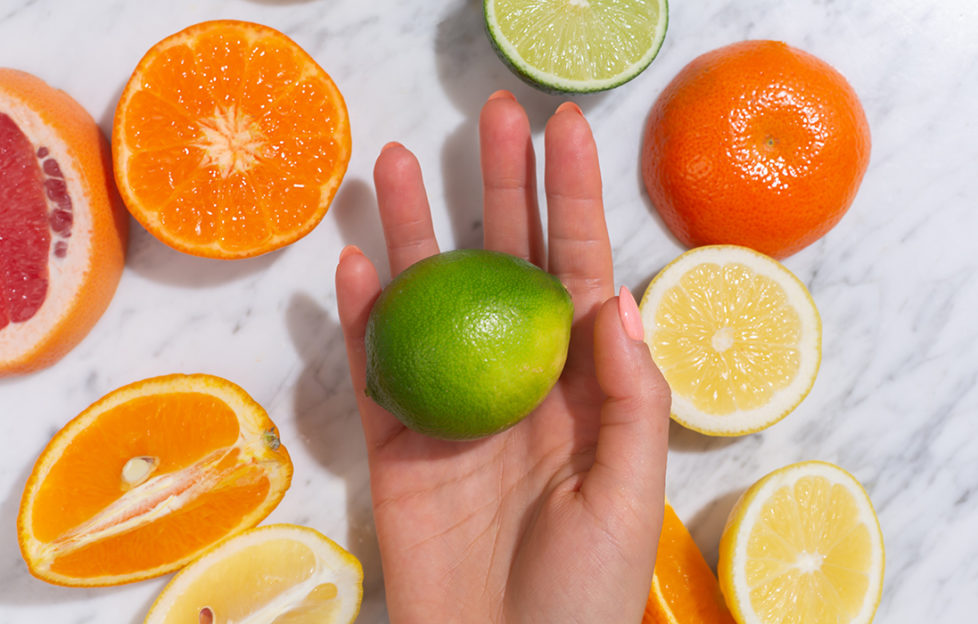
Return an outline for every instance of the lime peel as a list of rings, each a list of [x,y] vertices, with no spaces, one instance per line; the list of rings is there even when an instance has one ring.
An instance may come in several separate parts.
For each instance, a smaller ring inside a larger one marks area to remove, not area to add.
[[[510,69],[528,83],[545,91],[571,93],[585,93],[607,90],[628,82],[644,71],[656,56],[664,40],[668,24],[668,1],[662,0],[484,0],[484,16],[486,29],[493,48]]]

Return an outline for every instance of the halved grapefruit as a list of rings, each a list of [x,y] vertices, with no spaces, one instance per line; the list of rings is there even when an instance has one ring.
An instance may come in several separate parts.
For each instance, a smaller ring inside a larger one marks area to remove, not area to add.
[[[84,338],[106,309],[116,289],[123,268],[128,230],[128,217],[112,182],[109,145],[89,113],[65,92],[53,88],[35,76],[17,70],[0,68],[0,376],[34,371],[54,363]]]

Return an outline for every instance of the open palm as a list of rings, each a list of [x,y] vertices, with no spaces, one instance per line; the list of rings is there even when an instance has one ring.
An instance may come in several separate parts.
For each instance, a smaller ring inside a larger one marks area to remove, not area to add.
[[[567,363],[559,381],[544,402],[521,423],[495,436],[471,442],[442,441],[414,433],[365,395],[364,329],[369,311],[381,289],[376,269],[355,246],[344,249],[336,274],[339,312],[367,445],[374,508],[391,622],[639,622],[648,592],[662,513],[669,393],[640,337],[640,321],[630,292],[615,298],[611,249],[603,214],[597,153],[588,124],[575,104],[562,104],[548,123],[545,135],[545,187],[548,215],[546,246],[536,200],[535,167],[528,120],[522,108],[508,92],[496,92],[485,105],[480,119],[485,247],[526,258],[557,276],[572,294],[575,316]],[[392,276],[421,259],[438,252],[419,166],[412,154],[399,144],[388,144],[376,160],[375,181]]]

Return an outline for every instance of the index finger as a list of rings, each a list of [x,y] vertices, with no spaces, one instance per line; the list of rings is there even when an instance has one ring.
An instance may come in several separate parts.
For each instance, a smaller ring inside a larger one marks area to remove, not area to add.
[[[387,143],[376,160],[374,178],[380,215],[386,242],[391,273],[394,277],[413,263],[439,252],[433,229],[429,206],[418,161],[412,153],[399,143]]]

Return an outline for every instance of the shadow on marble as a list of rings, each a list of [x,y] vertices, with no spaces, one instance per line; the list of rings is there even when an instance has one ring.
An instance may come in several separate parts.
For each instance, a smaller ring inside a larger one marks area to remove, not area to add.
[[[444,197],[450,217],[455,249],[483,248],[482,180],[481,176],[477,118],[468,118],[448,135],[443,144],[441,152],[442,176],[444,188]]]
[[[709,436],[684,427],[671,419],[669,434],[669,449],[673,451],[707,453],[716,451],[740,443],[750,436]]]
[[[289,334],[303,363],[303,369],[295,383],[293,399],[293,413],[301,441],[315,461],[327,471],[343,480],[346,486],[346,504],[347,534],[345,542],[349,550],[361,562],[364,572],[363,612],[375,612],[385,609],[381,562],[373,520],[365,447],[355,399],[350,382],[341,328],[314,299],[305,293],[296,293],[289,302],[286,317]]]
[[[259,5],[276,6],[280,5],[285,6],[292,5],[309,4],[316,1],[314,0],[246,0],[248,2]]]
[[[691,518],[682,519],[707,562],[715,573],[717,564],[719,543],[728,516],[736,503],[746,488],[742,488],[728,492],[717,498],[694,514]]]
[[[134,220],[130,219],[129,249],[126,260],[126,268],[135,272],[148,279],[157,283],[191,288],[206,288],[238,280],[265,270],[274,263],[284,249],[279,249],[256,257],[232,260],[223,260],[199,257],[181,252],[168,246],[157,239]]]
[[[634,162],[640,164],[634,168],[637,193],[641,200],[647,211],[652,217],[659,230],[674,243],[681,248],[685,248],[684,244],[677,238],[666,224],[658,210],[653,203],[646,189],[642,171],[644,140],[645,134],[652,112],[652,106],[651,104],[641,125],[642,139],[638,144],[638,150],[636,154]],[[657,274],[658,270],[651,275]]]
[[[494,90],[505,89],[514,94],[526,110],[534,133],[542,131],[547,120],[559,104],[571,96],[563,94],[548,94],[526,83],[507,68],[494,51],[485,30],[481,0],[460,0],[452,4],[437,26],[434,45],[439,81],[452,103],[474,123],[486,99]],[[586,112],[604,98],[607,92],[595,94],[576,95],[572,98]]]
[[[335,197],[326,218],[333,220],[345,244],[355,244],[374,263],[383,282],[388,270],[386,246],[378,210],[376,197],[372,184],[362,179],[349,177],[344,180]],[[333,260],[338,262],[338,256]]]
[[[106,109],[100,117],[96,118],[96,121],[106,138],[111,141],[115,112],[116,108],[129,77],[127,76],[122,82],[112,89],[112,96]],[[132,68],[135,69],[135,60]]]

